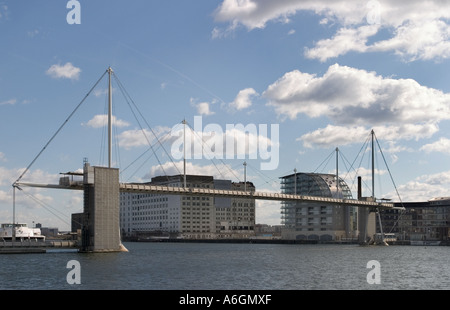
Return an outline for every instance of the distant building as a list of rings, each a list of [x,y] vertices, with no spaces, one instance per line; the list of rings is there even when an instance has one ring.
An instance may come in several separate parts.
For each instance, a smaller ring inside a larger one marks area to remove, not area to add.
[[[357,218],[356,207],[348,206],[341,206],[333,204],[283,201],[281,203],[282,223],[284,226],[281,234],[283,239],[298,240],[313,240],[332,241],[357,238]],[[297,173],[281,177],[281,189],[282,193],[346,199],[352,199],[351,191],[345,181],[339,178],[339,182],[337,182],[336,175],[330,174],[304,173]]]
[[[71,232],[75,233],[82,230],[83,217],[84,213],[73,213],[71,216]]]
[[[377,232],[381,232],[382,227],[384,233],[396,233],[397,240],[418,241],[446,241],[450,240],[450,197],[434,198],[425,202],[413,202],[395,203],[395,206],[399,207],[403,206],[406,210],[405,211],[397,210],[383,210],[380,214],[382,226],[377,223]]]
[[[277,239],[281,237],[281,230],[282,232],[283,225],[276,225],[260,224],[256,224],[255,227],[255,235],[259,237],[264,237],[273,239]]]
[[[229,198],[206,196],[178,195],[135,193],[121,192],[120,197],[120,225],[123,237],[137,235],[141,236],[164,235],[168,234],[184,238],[195,239],[236,238],[247,238],[254,235],[255,215],[255,200],[243,198]],[[211,176],[186,175],[186,184],[187,188],[202,188],[255,191],[255,188],[251,182],[243,183],[234,183],[229,180],[216,180]],[[152,178],[151,182],[144,184],[155,185],[163,185],[177,187],[184,187],[184,176],[179,174],[174,176],[160,176]]]

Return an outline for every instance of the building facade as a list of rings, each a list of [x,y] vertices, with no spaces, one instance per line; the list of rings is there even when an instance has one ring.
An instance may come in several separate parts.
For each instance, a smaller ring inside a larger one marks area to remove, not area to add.
[[[336,241],[348,239],[354,239],[358,237],[357,224],[357,208],[349,206],[339,206],[322,203],[308,203],[283,201],[281,205],[282,221],[283,227],[281,235],[283,239],[298,240],[309,240]],[[348,199],[352,199],[352,194],[347,184],[341,178],[338,183],[336,175],[328,174],[306,173],[297,173],[281,177],[281,193]]]
[[[136,193],[129,193],[123,192],[121,196],[120,209],[120,225],[123,236],[144,235],[168,235],[191,239],[240,238],[247,238],[254,235],[255,217],[255,200],[242,198],[227,198],[207,196],[154,194]],[[252,191],[256,190],[251,182],[243,183],[234,183],[229,180],[216,180],[211,176],[186,175],[186,184],[187,188],[204,188]],[[145,184],[184,187],[184,175],[162,176],[152,178],[151,182]]]
[[[419,242],[430,241],[446,241],[450,240],[450,197],[434,198],[424,202],[413,202],[395,203],[396,206],[403,206],[406,210],[385,210],[380,214],[382,226],[377,225],[377,232],[381,233],[381,228],[384,233],[394,233],[399,241]]]

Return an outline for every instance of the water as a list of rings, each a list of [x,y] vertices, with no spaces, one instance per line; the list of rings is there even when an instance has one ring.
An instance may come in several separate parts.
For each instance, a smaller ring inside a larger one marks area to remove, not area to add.
[[[450,290],[450,247],[440,246],[379,246],[361,247],[357,245],[233,244],[203,243],[162,243],[124,243],[129,252],[111,253],[88,253],[62,252],[39,254],[8,254],[0,255],[0,289],[19,290],[25,289],[82,290],[271,290],[370,290],[374,289],[431,290]],[[380,262],[380,284],[368,284],[367,274],[373,270],[366,265],[371,259]],[[72,267],[67,268],[67,263],[72,260],[80,262],[79,275],[82,284],[68,284],[67,279],[68,273],[73,271]]]

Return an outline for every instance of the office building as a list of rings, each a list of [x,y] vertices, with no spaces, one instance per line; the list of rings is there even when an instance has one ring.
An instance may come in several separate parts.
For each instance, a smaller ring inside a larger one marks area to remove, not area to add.
[[[247,238],[254,235],[255,215],[255,199],[214,197],[208,196],[131,193],[122,192],[120,200],[120,225],[123,236],[143,236],[166,235],[190,239],[241,238]],[[186,175],[186,188],[204,188],[246,191],[256,190],[251,182],[243,182],[235,183],[228,180],[218,180],[210,176]],[[144,184],[184,187],[184,175],[178,175],[174,176],[160,176],[152,178],[151,182]]]

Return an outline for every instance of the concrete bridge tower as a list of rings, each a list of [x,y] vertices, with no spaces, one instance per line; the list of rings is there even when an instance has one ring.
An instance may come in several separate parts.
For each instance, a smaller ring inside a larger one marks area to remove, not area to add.
[[[121,244],[119,216],[120,201],[119,178],[119,169],[115,168],[96,167],[92,167],[85,161],[84,168],[84,177],[83,181],[84,189],[84,204],[83,219],[81,252],[109,252],[126,251],[125,247]]]

